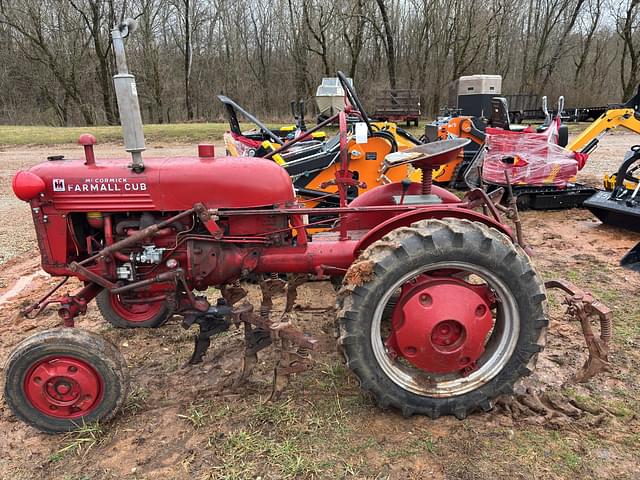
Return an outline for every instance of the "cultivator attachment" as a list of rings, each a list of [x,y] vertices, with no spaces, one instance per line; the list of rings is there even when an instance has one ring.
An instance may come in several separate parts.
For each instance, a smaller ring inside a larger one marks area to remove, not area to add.
[[[580,322],[589,353],[589,356],[582,368],[576,373],[575,380],[579,382],[585,382],[597,374],[603,372],[608,371],[610,364],[608,360],[609,343],[612,333],[612,312],[609,308],[593,297],[591,293],[585,292],[570,282],[563,280],[552,280],[545,283],[546,289],[558,289],[566,293],[564,302],[567,306],[567,313],[573,318]],[[600,324],[600,336],[596,337],[591,327],[591,319],[598,319]]]
[[[186,330],[196,323],[199,327],[199,333],[194,337],[195,343],[194,351],[188,363],[193,365],[201,363],[210,345],[210,338],[229,329],[232,324],[238,326],[242,324],[244,329],[245,347],[242,372],[233,387],[239,387],[247,382],[258,362],[258,352],[272,345],[276,347],[278,353],[274,373],[273,387],[269,400],[277,400],[288,384],[291,374],[303,372],[313,367],[313,361],[310,354],[318,346],[318,340],[305,334],[294,326],[294,316],[292,312],[297,296],[297,287],[307,280],[307,275],[291,275],[286,282],[275,276],[260,281],[262,300],[257,316],[253,311],[253,306],[247,302],[235,305],[247,296],[247,291],[238,284],[224,286],[221,290],[222,298],[205,313],[185,316],[183,326]],[[286,295],[285,311],[278,320],[271,320],[271,313],[273,309],[273,298],[278,295]]]
[[[250,377],[257,362],[257,353],[270,345],[275,345],[278,351],[278,358],[274,370],[274,380],[270,400],[278,399],[288,384],[290,375],[308,370],[314,365],[309,353],[317,348],[318,340],[305,334],[296,328],[286,314],[278,321],[273,321],[266,317],[254,314],[252,306],[248,303],[244,303],[233,309],[233,322],[237,324],[243,323],[245,334],[245,349],[242,373],[234,386],[238,387],[245,383]]]

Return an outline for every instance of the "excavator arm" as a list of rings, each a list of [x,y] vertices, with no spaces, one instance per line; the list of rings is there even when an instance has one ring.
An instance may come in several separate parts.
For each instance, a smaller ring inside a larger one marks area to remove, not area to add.
[[[636,94],[623,105],[612,106],[602,115],[597,119],[575,139],[566,146],[569,150],[588,154],[596,148],[602,135],[608,131],[619,126],[623,127],[633,132],[640,134],[640,85]]]
[[[640,116],[634,108],[615,108],[607,111],[596,120],[576,138],[565,147],[573,152],[589,153],[593,151],[596,147],[602,134],[616,127],[623,127],[633,132],[640,134]]]

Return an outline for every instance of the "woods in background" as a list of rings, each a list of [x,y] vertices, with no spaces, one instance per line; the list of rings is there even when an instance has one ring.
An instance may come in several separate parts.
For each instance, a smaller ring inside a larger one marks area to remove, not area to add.
[[[315,89],[323,76],[334,76],[337,68],[354,78],[355,87],[366,104],[380,88],[413,88],[420,94],[423,113],[431,115],[447,104],[449,84],[462,75],[482,73],[503,75],[503,94],[530,93],[556,96],[564,93],[568,105],[600,105],[632,97],[640,80],[640,0],[409,0],[0,0],[0,123],[68,125],[116,124],[119,118],[111,78],[114,72],[109,29],[126,17],[136,17],[140,27],[127,43],[129,67],[136,76],[144,122],[153,123],[220,119],[223,111],[216,97],[221,91],[265,119],[287,118],[291,99],[306,99],[311,106]]]

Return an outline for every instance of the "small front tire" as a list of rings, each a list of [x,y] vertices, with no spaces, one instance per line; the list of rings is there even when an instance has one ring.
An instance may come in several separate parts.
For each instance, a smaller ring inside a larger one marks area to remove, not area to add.
[[[107,421],[113,417],[124,403],[128,392],[129,382],[127,366],[123,356],[113,344],[93,333],[73,328],[57,328],[38,333],[22,341],[9,356],[5,372],[5,400],[11,410],[19,419],[45,433],[57,433],[73,430],[87,423]]]

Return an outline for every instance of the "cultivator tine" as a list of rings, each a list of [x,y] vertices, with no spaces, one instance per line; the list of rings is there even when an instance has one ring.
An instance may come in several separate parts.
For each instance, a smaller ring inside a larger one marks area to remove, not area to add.
[[[247,292],[238,282],[231,285],[226,285],[220,288],[222,296],[230,307],[234,305],[241,300],[247,296]]]
[[[308,350],[304,347],[297,345],[291,340],[287,338],[279,338],[279,351],[278,360],[274,369],[274,377],[271,394],[268,401],[276,401],[281,397],[282,393],[289,383],[292,374],[303,372],[313,367],[313,361]],[[275,324],[270,327],[277,337],[279,332],[286,328],[292,328],[293,324],[291,314],[284,313],[280,323]]]
[[[243,368],[240,377],[235,383],[236,387],[244,384],[251,375],[257,363],[257,353],[261,350],[272,344],[271,333],[260,328],[253,328],[251,323],[244,321],[245,351],[243,361]]]
[[[589,356],[585,363],[575,376],[576,382],[585,382],[600,372],[608,371],[610,367],[608,359],[609,344],[612,333],[612,311],[606,306],[596,299],[588,292],[583,291],[571,283],[563,280],[553,280],[545,283],[545,287],[549,289],[556,288],[566,293],[564,302],[567,306],[567,313],[580,322],[589,352]],[[590,321],[596,317],[600,323],[600,336],[596,337],[593,332]]]
[[[268,279],[262,279],[259,283],[262,295],[262,300],[260,308],[260,315],[267,320],[273,307],[273,297],[284,292],[286,287],[286,282],[277,277],[273,277]]]
[[[308,275],[304,274],[305,275],[289,275],[286,286],[286,301],[285,312],[291,312],[295,306],[295,302],[297,298],[297,288],[308,281]]]
[[[290,375],[310,369],[314,365],[309,352],[317,348],[318,340],[305,334],[293,326],[291,314],[285,313],[279,321],[273,322],[266,316],[262,315],[264,304],[261,308],[261,315],[253,315],[253,308],[250,304],[246,303],[234,308],[233,316],[235,324],[244,323],[245,331],[245,353],[242,373],[235,386],[238,386],[246,382],[257,363],[257,353],[274,342],[278,350],[278,358],[274,371],[274,379],[272,391],[269,400],[275,400],[279,398],[289,382]]]

